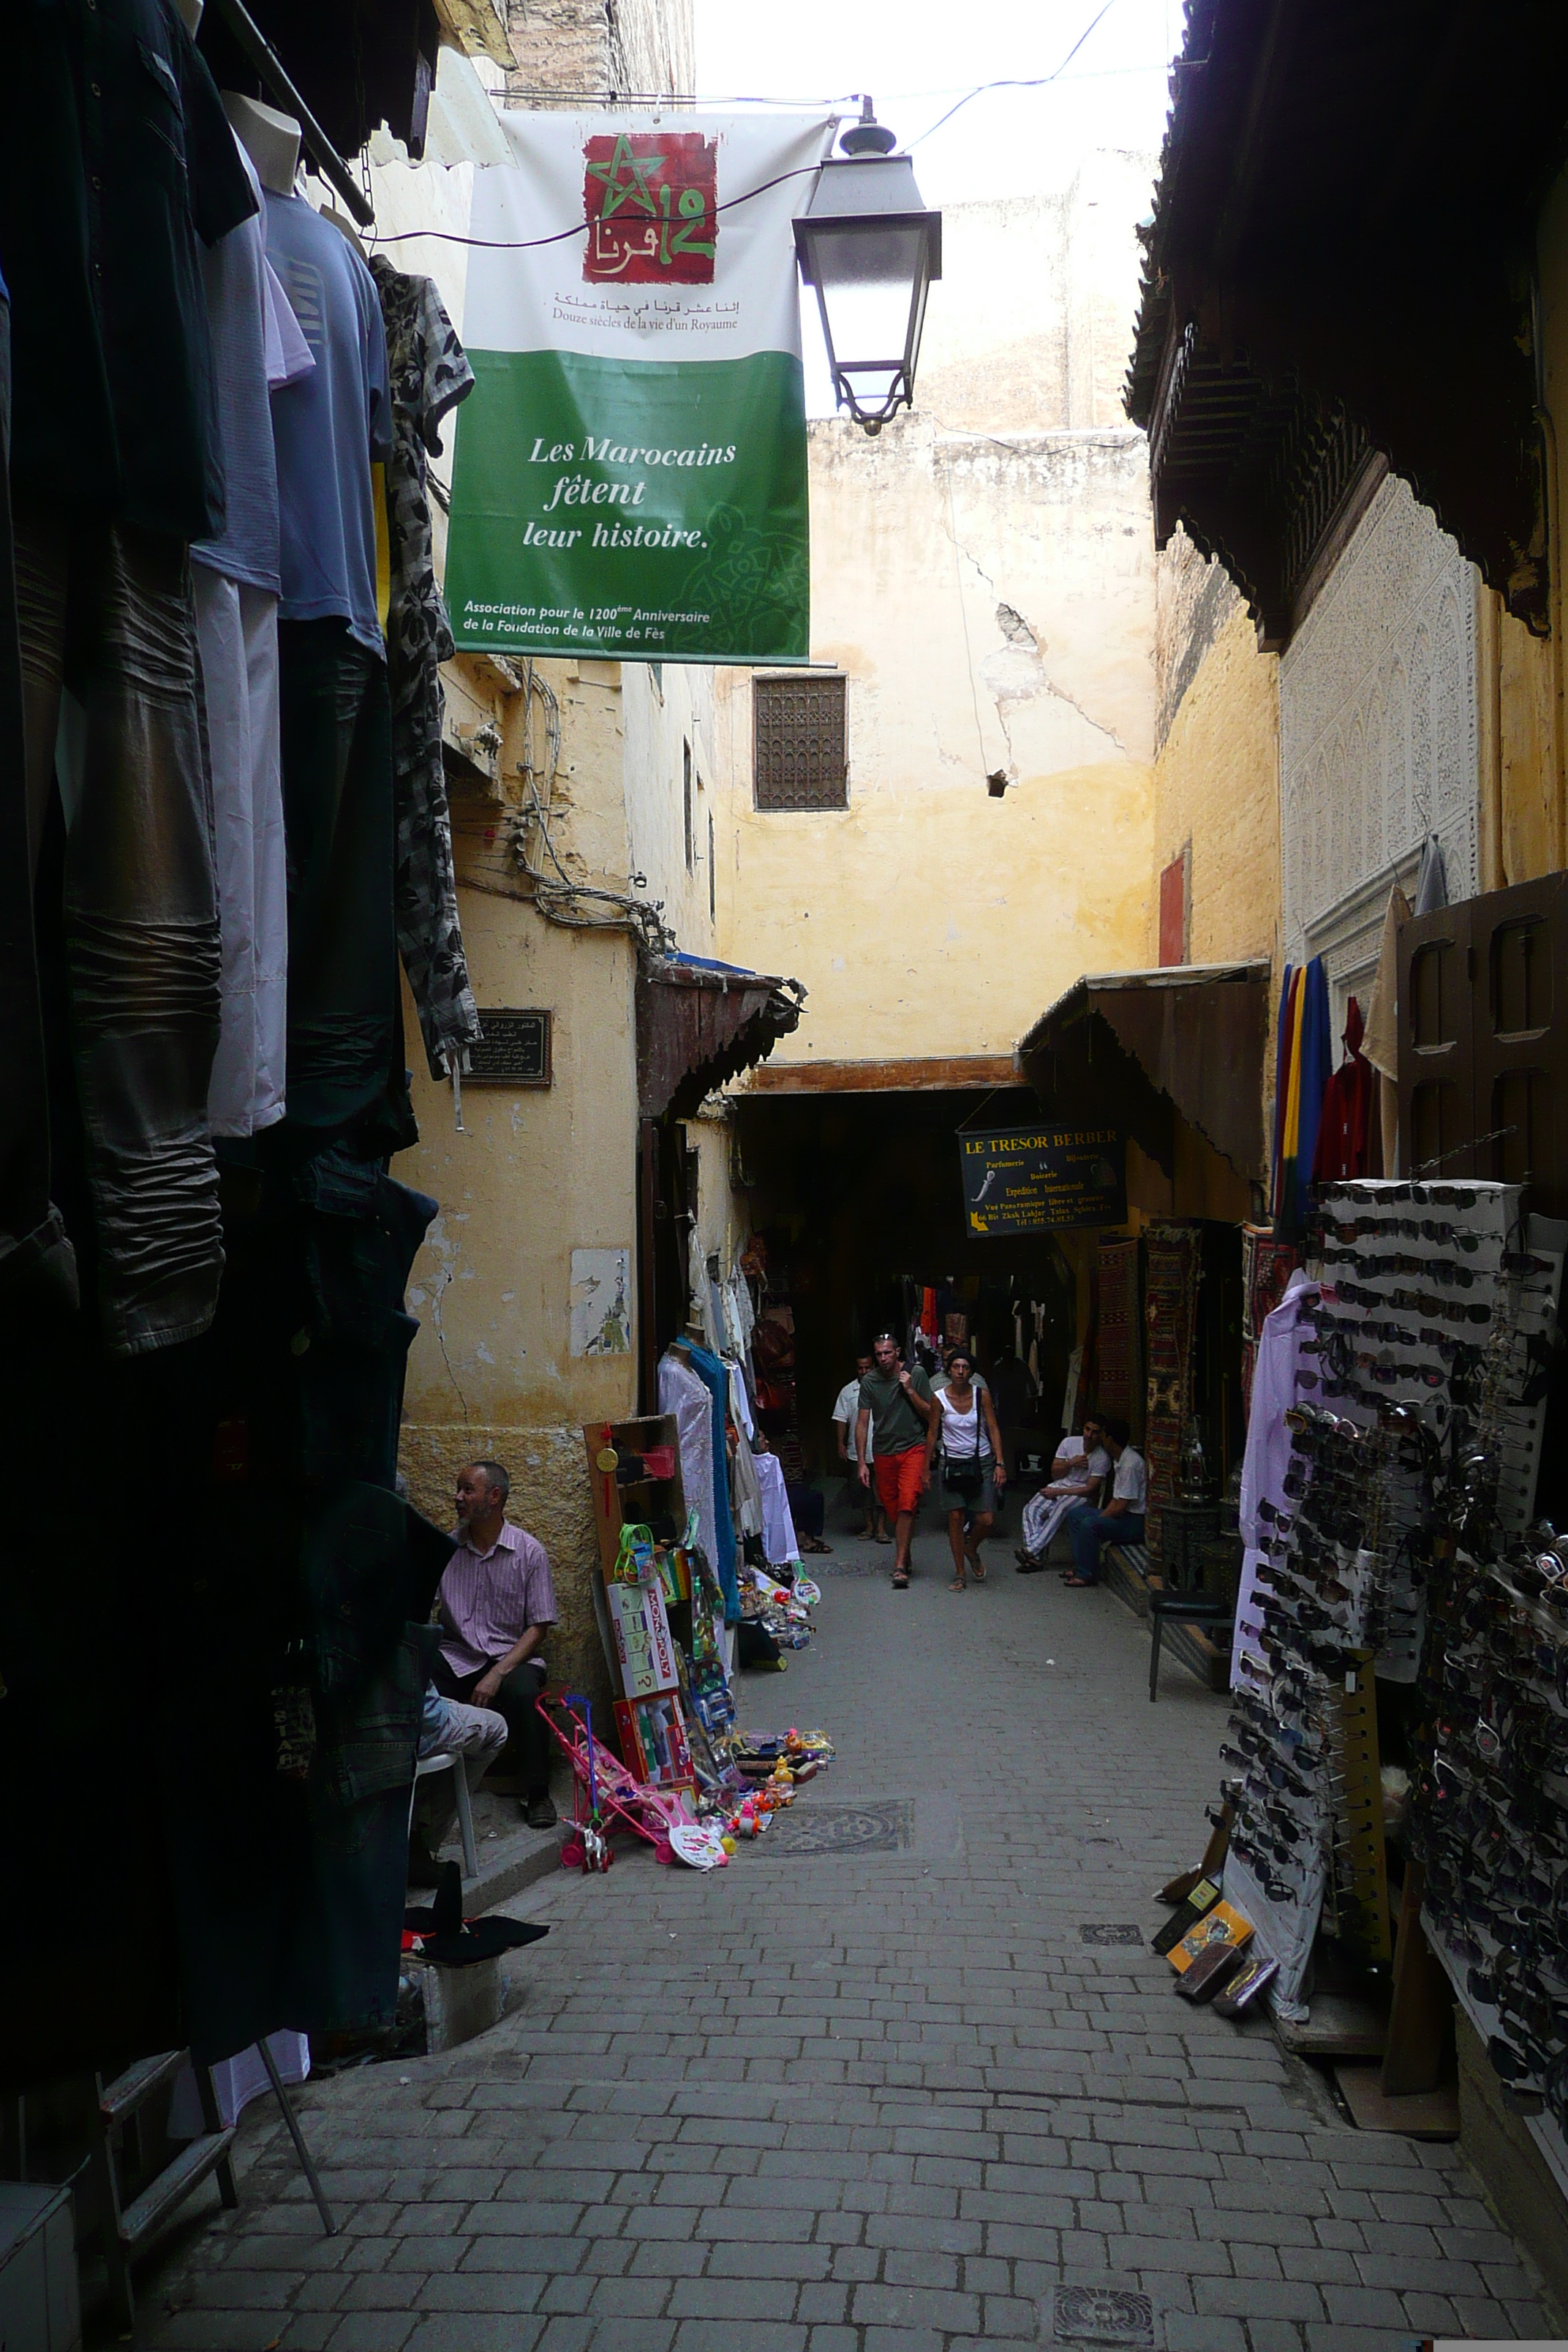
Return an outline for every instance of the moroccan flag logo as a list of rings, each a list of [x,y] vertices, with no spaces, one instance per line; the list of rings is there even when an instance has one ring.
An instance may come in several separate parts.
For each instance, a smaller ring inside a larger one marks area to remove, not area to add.
[[[716,245],[716,142],[699,133],[623,132],[592,136],[584,145],[584,209],[588,227],[583,275],[588,282],[709,284],[714,280]]]

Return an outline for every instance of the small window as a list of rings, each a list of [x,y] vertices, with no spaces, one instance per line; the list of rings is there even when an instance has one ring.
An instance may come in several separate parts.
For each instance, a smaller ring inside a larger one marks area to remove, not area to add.
[[[683,741],[684,854],[686,868],[689,874],[694,870],[695,856],[692,755],[689,741]]]
[[[759,811],[842,810],[848,806],[844,676],[831,675],[762,677],[753,680],[754,752],[754,801]]]

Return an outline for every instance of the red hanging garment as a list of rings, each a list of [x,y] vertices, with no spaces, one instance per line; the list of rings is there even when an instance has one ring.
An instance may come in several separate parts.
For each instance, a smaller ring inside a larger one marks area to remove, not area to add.
[[[1369,1174],[1373,1070],[1360,1050],[1365,1024],[1356,998],[1349,998],[1343,1040],[1346,1056],[1328,1082],[1323,1099],[1313,1170],[1314,1181],[1335,1181]]]

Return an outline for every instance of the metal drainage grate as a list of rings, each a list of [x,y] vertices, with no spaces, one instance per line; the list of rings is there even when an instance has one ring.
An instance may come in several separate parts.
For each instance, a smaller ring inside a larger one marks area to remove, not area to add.
[[[1141,1947],[1144,1940],[1142,1930],[1138,1926],[1121,1923],[1090,1923],[1079,1925],[1079,1932],[1081,1943],[1098,1947]]]
[[[757,1851],[786,1859],[895,1852],[910,1845],[912,1840],[913,1807],[910,1800],[893,1800],[854,1805],[813,1805],[809,1798],[801,1798],[791,1811],[775,1815]]]
[[[1050,2321],[1049,2340],[1067,2345],[1152,2347],[1156,2342],[1152,2305],[1150,2297],[1137,2292],[1109,2287],[1058,2284],[1044,2306],[1043,2315]]]

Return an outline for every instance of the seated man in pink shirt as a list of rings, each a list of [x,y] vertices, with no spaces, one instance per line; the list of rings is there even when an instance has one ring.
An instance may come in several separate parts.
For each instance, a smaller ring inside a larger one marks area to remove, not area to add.
[[[504,1465],[482,1459],[464,1465],[457,1478],[458,1547],[442,1575],[435,1610],[444,1635],[433,1664],[432,1680],[442,1696],[500,1713],[509,1727],[508,1759],[523,1779],[522,1810],[530,1826],[545,1829],[558,1819],[549,1794],[549,1733],[535,1704],[546,1679],[542,1650],[557,1613],[548,1559],[539,1540],[504,1518],[510,1482]]]

